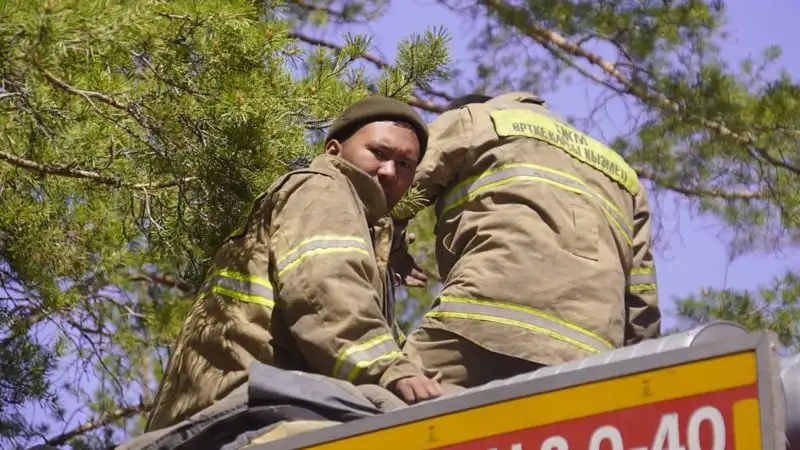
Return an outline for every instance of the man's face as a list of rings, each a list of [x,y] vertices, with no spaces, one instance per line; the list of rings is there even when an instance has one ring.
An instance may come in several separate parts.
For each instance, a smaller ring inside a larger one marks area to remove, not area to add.
[[[391,210],[403,196],[409,188],[413,180],[418,162],[420,151],[419,141],[414,131],[391,122],[372,122],[364,126],[343,143],[336,140],[329,141],[325,150],[326,154],[337,155],[348,161],[375,178],[383,188],[387,202],[387,206]]]

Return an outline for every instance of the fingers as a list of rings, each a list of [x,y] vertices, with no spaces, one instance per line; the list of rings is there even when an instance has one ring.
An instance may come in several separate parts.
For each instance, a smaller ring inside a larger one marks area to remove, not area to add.
[[[401,284],[411,287],[425,287],[429,279],[428,275],[422,267],[409,255],[404,255],[402,258],[395,255],[396,256],[390,257],[390,266],[392,267],[399,278]]]
[[[416,398],[413,387],[406,381],[409,379],[401,379],[395,383],[394,391],[396,395],[402,399],[405,403],[410,404],[416,403]]]
[[[428,279],[424,273],[417,272],[413,271],[408,275],[403,278],[403,282],[406,286],[413,287],[425,287],[427,283]]]
[[[415,398],[416,402],[427,400],[431,397],[431,393],[428,390],[427,386],[425,386],[425,383],[418,379],[414,379],[411,383]]]
[[[404,278],[406,285],[413,287],[424,287],[430,279],[424,269],[418,264],[414,261],[409,273]]]
[[[414,377],[405,378],[398,381],[395,386],[396,394],[403,399],[406,403],[411,404],[441,396],[444,392],[439,383],[423,376],[412,376]]]
[[[423,282],[427,282],[428,280],[428,276],[423,269],[419,268],[412,268],[410,275],[414,278]]]
[[[435,398],[440,396],[444,394],[444,389],[438,381],[433,379],[425,378],[428,383],[430,398]]]
[[[415,377],[414,391],[418,402],[438,397],[442,395],[443,391],[439,383],[432,380],[426,377]]]
[[[421,288],[426,286],[426,282],[409,276],[405,278],[404,283],[407,287]]]
[[[410,273],[403,277],[403,284],[410,287],[425,287],[428,281],[428,276],[423,272],[419,270],[412,269]]]
[[[389,266],[397,273],[400,278],[400,283],[409,287],[425,287],[430,278],[424,268],[406,251],[393,250],[389,258]],[[414,242],[417,236],[411,233],[406,236],[409,243]]]

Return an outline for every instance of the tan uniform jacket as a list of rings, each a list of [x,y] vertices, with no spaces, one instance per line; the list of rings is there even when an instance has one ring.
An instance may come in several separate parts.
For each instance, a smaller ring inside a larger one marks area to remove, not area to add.
[[[420,326],[450,330],[489,350],[546,365],[554,365],[657,336],[660,324],[654,262],[651,252],[651,222],[647,196],[636,175],[620,155],[565,123],[528,94],[513,93],[444,113],[430,127],[431,139],[427,153],[417,170],[416,180],[438,212],[436,256],[444,287]]]
[[[147,429],[156,430],[176,423],[221,399],[246,380],[248,367],[255,360],[283,368],[318,373],[360,384],[377,384],[385,387],[399,378],[423,373],[402,355],[389,326],[393,305],[386,303],[386,271],[392,228],[382,189],[374,179],[341,158],[323,155],[316,158],[308,169],[295,171],[277,180],[268,191],[257,199],[245,224],[226,241],[216,255],[200,295],[188,314],[160,389]]]

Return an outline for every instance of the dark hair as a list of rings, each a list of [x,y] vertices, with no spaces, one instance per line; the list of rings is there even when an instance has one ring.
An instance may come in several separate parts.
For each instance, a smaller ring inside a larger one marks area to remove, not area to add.
[[[462,96],[455,99],[450,102],[445,109],[447,111],[460,108],[469,104],[480,103],[484,103],[493,98],[492,97],[484,94],[475,93]]]

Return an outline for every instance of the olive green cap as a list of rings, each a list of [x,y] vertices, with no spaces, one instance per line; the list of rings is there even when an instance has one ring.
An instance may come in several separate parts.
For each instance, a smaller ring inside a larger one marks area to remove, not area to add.
[[[370,96],[352,103],[332,124],[325,139],[326,143],[334,138],[342,141],[342,137],[348,137],[360,127],[373,122],[384,121],[400,121],[408,123],[412,126],[418,138],[420,146],[420,161],[426,150],[428,139],[428,127],[417,112],[409,105],[401,101],[387,97],[379,96]]]

